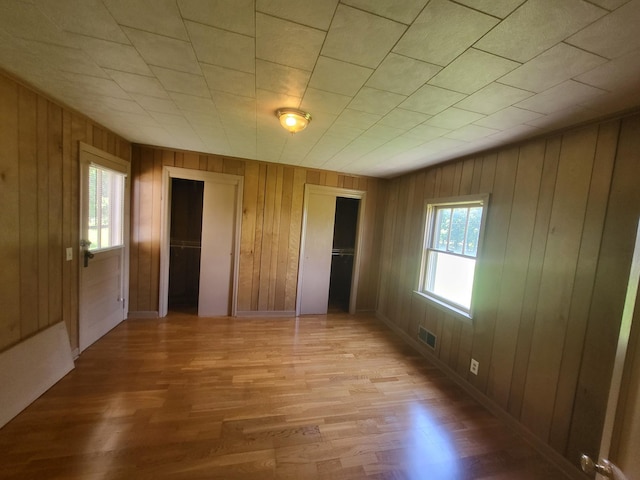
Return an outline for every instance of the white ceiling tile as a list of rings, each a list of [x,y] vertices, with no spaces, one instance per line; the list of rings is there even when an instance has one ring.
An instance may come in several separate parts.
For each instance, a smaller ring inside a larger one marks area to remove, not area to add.
[[[186,23],[197,58],[202,62],[230,68],[249,73],[255,73],[255,38],[212,27],[189,21]]]
[[[370,77],[366,84],[367,86],[400,94],[409,95],[413,93],[442,69],[442,67],[392,53],[390,53],[383,61]]]
[[[100,0],[45,0],[38,2],[38,6],[44,14],[56,23],[61,30],[128,44],[127,39],[119,26]]]
[[[192,127],[183,115],[179,114],[178,115],[166,113],[158,112],[150,112],[150,116],[156,120],[160,125],[167,126],[179,126],[191,129]]]
[[[104,96],[127,99],[132,98],[120,85],[110,78],[104,78],[87,75],[80,75],[76,73],[66,73],[62,75],[66,80],[64,87],[69,90],[87,93],[99,96]]]
[[[605,8],[609,10],[614,10],[624,4],[630,1],[631,0],[591,0],[591,3],[593,3],[603,8]]]
[[[350,96],[354,96],[364,84],[370,76],[373,70],[326,57],[320,56],[309,82],[309,86],[319,89]]]
[[[256,13],[256,54],[257,58],[308,71],[312,71],[326,34],[319,30],[258,13]]]
[[[255,36],[254,0],[217,0],[213,2],[210,0],[178,0],[178,6],[183,18],[187,20],[192,20],[200,23],[251,36]]]
[[[258,59],[256,62],[256,76],[255,80],[257,88],[288,94],[294,96],[302,97],[309,81],[311,73],[307,71]]]
[[[429,125],[425,124],[421,124],[409,130],[405,135],[406,136],[420,139],[424,142],[443,136],[451,132],[451,129],[447,129],[439,127]]]
[[[169,92],[170,97],[181,110],[191,112],[198,112],[206,114],[217,114],[217,110],[213,100],[195,96],[174,92]]]
[[[143,108],[147,111],[150,111],[166,113],[177,115],[181,113],[171,98],[161,98],[140,94],[131,94],[131,97]]]
[[[353,99],[349,105],[349,108],[362,111],[376,114],[385,115],[407,98],[406,96],[366,87],[363,87]]]
[[[438,86],[463,93],[471,94],[500,77],[518,67],[520,64],[494,55],[471,48],[462,54],[430,80],[429,84]]]
[[[191,44],[187,42],[147,32],[126,27],[123,27],[123,29],[134,46],[146,62],[146,64],[160,66],[186,72],[200,74],[200,68],[195,53]]]
[[[17,0],[3,0],[2,5],[0,3],[2,24],[2,31],[10,35],[6,35],[7,38],[3,39],[3,43],[12,38],[28,39],[51,44],[67,46],[73,46],[74,44],[68,33],[63,31],[62,28],[57,25],[35,5],[30,5]]]
[[[498,132],[498,130],[488,128],[475,125],[466,125],[444,136],[447,138],[450,138],[458,140],[467,141],[473,141],[489,136]]]
[[[363,66],[374,68],[378,66],[405,31],[406,26],[396,22],[343,5],[339,5],[326,37],[322,50],[322,55]]]
[[[138,0],[134,1],[126,0],[103,0],[105,5],[118,24],[182,40],[189,40],[188,36],[175,0]]]
[[[640,36],[637,31],[640,23],[640,1],[635,0],[628,3],[585,28],[568,39],[567,42],[578,47],[612,59],[626,54],[640,47]]]
[[[210,98],[209,90],[206,82],[204,76],[167,69],[160,67],[151,66],[152,71],[167,91],[179,92],[202,97]]]
[[[255,97],[256,79],[253,74],[230,69],[223,67],[207,64],[200,64],[209,88],[212,90],[230,93],[237,95],[249,97]]]
[[[484,115],[452,107],[445,110],[429,119],[424,123],[427,125],[453,130],[457,129],[463,126],[478,120],[484,117]]]
[[[529,0],[476,43],[477,48],[514,60],[521,62],[527,61],[598,19],[607,12],[600,8],[581,0]]]
[[[566,109],[560,110],[548,115],[543,115],[525,123],[528,125],[543,129],[556,128],[560,128],[572,123],[580,123],[594,117],[597,113],[591,109],[578,106],[573,106]]]
[[[419,112],[416,112],[399,108],[396,108],[383,117],[379,122],[380,124],[398,128],[400,129],[407,130],[420,124],[430,118],[430,116]]]
[[[364,131],[368,129],[381,119],[381,115],[378,115],[360,111],[349,109],[347,108],[340,114],[333,125],[335,128],[350,127],[360,129]]]
[[[111,110],[117,112],[139,115],[149,115],[139,104],[132,100],[119,98],[107,97],[102,97],[98,100],[96,96],[96,100],[100,102],[101,106],[105,106]]]
[[[575,80],[599,88],[606,90],[623,92],[628,91],[638,90],[640,86],[640,49],[610,61],[581,75],[575,77]]]
[[[534,92],[540,92],[582,73],[590,70],[606,61],[604,58],[563,43],[560,43],[524,64],[498,80],[502,83]]]
[[[275,112],[280,108],[298,108],[300,104],[300,98],[281,93],[258,89],[256,92],[256,106],[258,114],[268,115],[267,116],[273,119],[272,125],[275,126],[279,125]]]
[[[319,112],[331,113],[337,115],[341,113],[351,100],[351,97],[309,87],[306,91],[300,106],[304,110],[311,113],[312,116]]]
[[[75,73],[88,76],[103,77],[108,77],[103,69],[96,64],[85,52],[79,49],[27,40],[22,40],[20,43],[29,49],[30,54],[36,56],[44,69],[49,71],[58,70],[62,72]]]
[[[138,52],[133,46],[109,41],[96,38],[83,36],[82,38],[77,39],[79,45],[92,60],[98,65],[106,68],[144,75],[152,75],[151,71]]]
[[[520,108],[512,107],[508,107],[504,109],[475,122],[476,125],[500,130],[504,130],[516,125],[520,125],[540,117],[543,115],[541,114]]]
[[[167,93],[161,83],[154,77],[144,76],[130,73],[107,69],[106,71],[113,80],[126,92],[140,94],[162,98],[167,98]]]
[[[257,0],[256,5],[256,10],[267,14],[326,31],[328,29],[339,0],[305,1],[275,0]]]
[[[342,3],[364,10],[374,13],[379,16],[391,19],[408,25],[415,20],[415,19],[429,0],[377,0],[373,2],[369,0],[342,0]]]
[[[425,85],[412,95],[404,102],[400,106],[402,108],[432,115],[439,113],[448,107],[464,99],[466,95],[437,87],[429,85]]]
[[[446,0],[432,0],[422,12],[400,40],[392,51],[411,57],[442,66],[447,65],[498,23],[498,19]]]
[[[506,107],[519,102],[533,95],[531,92],[494,82],[490,84],[459,102],[454,106],[467,110],[488,115],[496,112]]]
[[[369,137],[373,137],[378,138],[386,142],[404,134],[408,129],[404,129],[398,128],[391,126],[385,125],[381,123],[377,123],[368,129],[362,136]]]
[[[507,17],[511,13],[519,6],[527,0],[458,0],[458,2],[475,9],[496,17],[503,18]]]
[[[256,99],[234,95],[224,92],[213,92],[214,100],[217,109],[224,123],[225,119],[230,118],[237,123],[246,127],[255,125],[256,113]],[[247,121],[243,123],[243,115],[246,115]]]
[[[603,90],[571,80],[565,82],[519,102],[516,106],[522,108],[536,112],[546,114],[569,107],[574,104],[579,104],[595,98],[605,93]]]

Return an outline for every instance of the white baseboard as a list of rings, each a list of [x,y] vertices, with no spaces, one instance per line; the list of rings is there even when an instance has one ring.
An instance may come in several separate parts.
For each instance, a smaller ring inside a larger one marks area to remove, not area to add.
[[[557,467],[571,479],[576,480],[584,480],[584,476],[578,467],[534,434],[497,404],[459,376],[456,372],[434,355],[430,350],[397,326],[384,315],[376,311],[376,317],[405,342],[429,361],[479,403],[522,437],[543,456]]]
[[[277,317],[295,317],[295,311],[236,311],[236,317],[266,317],[270,318]]]
[[[5,425],[46,391],[74,368],[71,348],[65,322],[59,322],[5,351],[0,354],[0,415],[0,428]]]

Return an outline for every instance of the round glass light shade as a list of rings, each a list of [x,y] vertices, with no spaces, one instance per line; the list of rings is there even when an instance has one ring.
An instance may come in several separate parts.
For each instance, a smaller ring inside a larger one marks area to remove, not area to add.
[[[278,117],[282,127],[291,133],[294,134],[305,129],[311,120],[311,116],[309,113],[293,108],[281,108],[276,111],[276,116]]]

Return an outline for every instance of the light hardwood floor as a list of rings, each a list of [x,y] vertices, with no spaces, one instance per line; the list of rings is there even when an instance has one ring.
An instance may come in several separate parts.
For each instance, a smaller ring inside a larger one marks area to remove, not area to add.
[[[332,479],[557,479],[566,478],[503,424],[372,317],[337,314],[289,319],[205,319],[174,313],[162,320],[131,320],[123,323],[83,353],[76,363],[77,368],[0,431],[0,479]]]

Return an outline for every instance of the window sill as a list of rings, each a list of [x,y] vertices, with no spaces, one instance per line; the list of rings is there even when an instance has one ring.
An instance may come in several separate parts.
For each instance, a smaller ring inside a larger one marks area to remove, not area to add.
[[[422,292],[413,290],[414,296],[423,300],[435,307],[451,315],[456,318],[469,324],[473,323],[471,314],[468,313],[454,307],[436,298]]]

